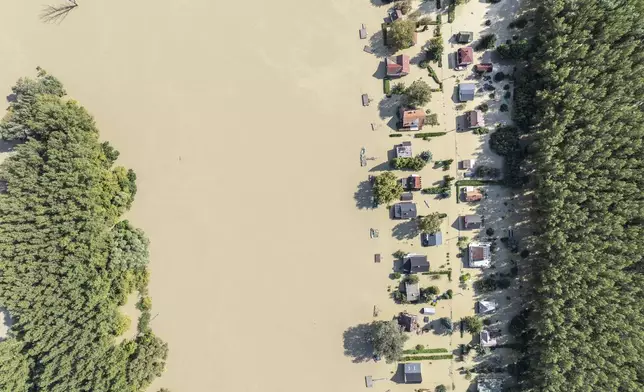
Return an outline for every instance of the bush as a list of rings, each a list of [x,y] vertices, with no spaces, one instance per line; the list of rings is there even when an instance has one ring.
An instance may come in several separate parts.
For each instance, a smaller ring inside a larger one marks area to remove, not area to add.
[[[397,250],[397,251],[393,253],[393,256],[398,259],[401,259],[405,257],[407,253],[401,250]]]
[[[405,87],[404,83],[400,82],[398,83],[396,83],[391,90],[391,94],[398,95],[402,95],[403,93],[404,95]]]
[[[390,136],[388,137],[402,137],[403,135],[399,133],[393,133],[388,135]]]
[[[423,151],[419,156],[425,163],[429,163],[432,160],[433,156],[431,152],[429,151]]]
[[[494,229],[490,227],[486,229],[486,235],[489,236],[493,236],[494,234]]]
[[[478,106],[478,109],[483,112],[485,113],[486,112],[489,110],[489,107],[487,103],[482,103],[482,104]]]
[[[511,97],[511,93],[512,92],[509,91],[505,92],[504,97],[506,99],[510,99]]]
[[[449,289],[445,292],[444,296],[448,299],[452,299],[453,297],[453,290]]]
[[[422,61],[418,64],[421,69],[425,69],[427,68],[429,64],[427,60],[424,60]]]
[[[441,384],[442,385],[438,385],[435,389],[435,392],[447,392],[447,387],[445,385]]]
[[[490,21],[489,19],[485,21],[485,25],[488,26],[492,25],[491,24],[491,19]]]
[[[424,345],[420,344],[419,344],[415,346],[415,348],[418,352],[419,351],[424,349]],[[403,353],[405,353],[404,351]]]
[[[446,134],[446,132],[429,132],[425,133],[417,133],[413,136],[416,138],[422,138],[422,139],[434,137],[442,136]]]
[[[403,354],[409,355],[422,354],[432,354],[443,353],[447,353],[450,351],[447,349],[443,348],[427,349],[423,347],[425,346],[418,344],[414,350],[405,350],[404,349]]]
[[[483,325],[488,326],[492,324],[492,323],[491,319],[487,318],[482,320],[483,324]]]
[[[437,75],[433,69],[429,64],[427,67],[429,75],[430,75],[437,84],[440,84],[440,80]]]
[[[438,287],[436,286],[430,286],[424,289],[426,292],[427,293],[431,295],[437,295],[440,291]]]
[[[481,127],[473,129],[473,133],[478,135],[482,135],[487,134],[489,133],[489,129],[485,127]]]
[[[391,91],[390,80],[388,79],[384,79],[383,82],[383,90],[386,95],[389,96],[391,95]]]
[[[485,278],[475,282],[474,286],[476,290],[483,292],[488,292],[495,291],[497,288],[497,281],[493,278]]]
[[[391,162],[392,166],[396,169],[401,170],[408,170],[419,171],[423,169],[426,165],[426,161],[419,156],[415,156],[417,157],[409,158],[405,157],[401,158],[394,158]]]
[[[399,272],[395,272],[391,274],[390,273],[390,277],[392,280],[396,280],[401,278],[401,273]]]
[[[469,273],[465,273],[459,277],[459,281],[462,283],[465,283],[471,279],[471,275]],[[460,245],[459,248],[462,248]],[[460,239],[459,240],[460,242]],[[467,247],[467,244],[466,245]]]
[[[411,275],[406,275],[404,279],[403,280],[404,283],[414,284],[419,282],[419,276],[415,274],[409,274]]]
[[[478,318],[474,316],[467,316],[462,319],[462,324],[467,332],[471,334],[478,334],[482,329],[482,325],[483,327],[482,321]]]
[[[528,22],[528,19],[525,17],[520,17],[520,18],[516,20],[512,23],[510,23],[514,25],[514,27],[521,29],[527,26]]]
[[[405,15],[412,9],[411,0],[402,0],[400,1],[396,1],[394,4],[393,9],[395,10],[399,10]]]
[[[509,108],[507,104],[502,104],[499,109],[501,113],[502,112],[506,112],[510,109]],[[508,92],[507,94],[509,94]]]
[[[505,84],[503,87],[504,90],[508,90],[510,89],[510,85],[509,84]]]
[[[488,34],[481,37],[478,42],[474,49],[477,51],[479,51],[493,48],[496,42],[496,36],[493,34]]]
[[[434,23],[431,18],[432,17],[426,16],[424,17],[419,19],[417,23],[418,26],[425,26],[434,24]]]
[[[502,72],[497,72],[494,76],[494,80],[495,82],[499,82],[505,79],[506,75]]]

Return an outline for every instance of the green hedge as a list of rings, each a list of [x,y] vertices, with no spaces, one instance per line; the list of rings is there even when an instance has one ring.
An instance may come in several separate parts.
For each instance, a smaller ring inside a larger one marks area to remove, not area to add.
[[[455,19],[455,8],[456,8],[455,4],[450,4],[450,6],[448,8],[448,23],[452,23]]]
[[[446,134],[446,132],[430,132],[426,133],[418,133],[413,136],[416,138],[428,138],[442,136]]]
[[[403,135],[399,133],[392,133],[394,134],[389,134],[389,137],[402,137]]]
[[[442,355],[438,355],[420,356],[403,356],[401,359],[402,362],[418,361],[423,360],[435,360],[452,359],[454,355],[450,354],[446,354]]]
[[[384,79],[383,82],[383,87],[384,93],[388,96],[392,95],[391,94],[390,80],[388,79]]]
[[[452,271],[450,270],[439,270],[441,271],[437,271],[423,272],[422,275],[447,275],[449,281],[453,280],[452,279],[451,277],[452,275]]]
[[[432,65],[428,65],[427,68],[428,71],[430,76],[431,76],[436,83],[440,85],[441,83],[441,82],[437,75],[431,66]]]
[[[459,186],[471,186],[490,185],[501,185],[502,183],[501,181],[495,180],[458,180],[460,181],[456,181],[456,185]]]
[[[449,353],[448,349],[442,348],[437,348],[435,349],[427,349],[415,350],[417,349],[405,350],[404,349],[403,354],[411,355],[422,354],[443,353]]]

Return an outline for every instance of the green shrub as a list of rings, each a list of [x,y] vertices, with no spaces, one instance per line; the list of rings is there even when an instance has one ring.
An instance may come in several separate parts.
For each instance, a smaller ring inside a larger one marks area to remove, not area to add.
[[[489,107],[487,103],[483,103],[478,106],[478,108],[479,110],[484,113],[488,111],[489,109]]]
[[[505,91],[504,98],[506,99],[510,99],[511,97],[511,92],[507,91],[506,93]]]
[[[437,84],[440,84],[440,80],[437,75],[433,69],[429,64],[427,67],[429,74]],[[440,58],[440,57],[441,56],[437,57]]]
[[[384,79],[383,82],[383,87],[384,93],[388,96],[392,95],[391,94],[391,90],[390,81],[389,79]]]
[[[400,158],[394,158],[391,162],[392,166],[396,169],[401,170],[407,170],[420,171],[425,167],[426,163],[419,155],[415,157],[411,158],[404,157]]]
[[[419,356],[404,356],[401,358],[401,362],[419,361],[424,360],[437,360],[452,359],[454,355],[450,354],[443,354],[445,355],[441,355]]]
[[[506,112],[510,109],[509,108],[507,104],[504,104],[500,105],[500,109],[499,107],[500,112]]]
[[[393,281],[394,280],[400,279],[402,275],[401,274],[400,272],[395,272],[391,274],[390,273],[390,277]]]
[[[506,77],[506,75],[502,72],[497,72],[494,76],[494,80],[495,82],[499,82],[505,79]]]
[[[483,36],[482,36],[475,47],[475,51],[479,51],[493,48],[495,44],[496,40],[496,36],[493,34],[488,34]]]
[[[388,137],[402,137],[403,135],[399,133],[393,133],[388,135],[390,136]]]
[[[490,185],[499,185],[500,183],[499,181],[493,180],[460,180],[456,182],[457,187],[458,186],[471,186]]]
[[[426,349],[422,345],[418,345],[415,350],[405,350],[404,349],[403,354],[411,355],[424,354],[447,353],[449,352],[449,350],[444,348]],[[419,346],[423,347],[420,349],[417,347]]]
[[[489,129],[485,127],[481,127],[473,129],[473,133],[479,135],[487,134],[489,133]]]
[[[428,138],[441,136],[446,135],[446,132],[429,132],[425,133],[417,133],[413,136],[416,138]]]
[[[401,250],[398,250],[392,254],[395,258],[400,259],[401,259],[406,256],[407,252],[405,252]]]

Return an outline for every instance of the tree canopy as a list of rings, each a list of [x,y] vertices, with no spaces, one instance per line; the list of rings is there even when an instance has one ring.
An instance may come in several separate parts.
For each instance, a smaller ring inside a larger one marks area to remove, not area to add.
[[[15,98],[0,126],[2,138],[22,142],[0,167],[0,179],[5,183],[6,191],[0,195],[0,302],[8,311],[14,322],[8,339],[0,344],[0,391],[98,392],[143,390],[164,370],[168,346],[154,335],[147,325],[140,325],[138,337],[115,344],[116,338],[130,322],[117,308],[125,303],[127,295],[137,290],[147,297],[148,240],[142,232],[119,218],[130,208],[136,192],[135,172],[113,164],[119,153],[107,143],[101,143],[92,117],[76,101],[64,98],[65,90],[57,79],[40,70],[36,79],[20,79],[13,89]],[[149,319],[149,309],[141,317]]]
[[[413,20],[407,19],[405,20],[399,19],[391,23],[387,32],[387,43],[393,50],[399,50],[411,47],[415,44],[415,34],[416,24]]]
[[[389,321],[374,321],[372,324],[372,332],[371,341],[375,354],[384,357],[388,363],[396,361],[402,356],[404,344],[408,339],[398,324],[394,319]]]
[[[431,89],[429,85],[421,79],[417,79],[419,80],[414,81],[410,86],[405,88],[404,93],[406,97],[406,103],[410,106],[417,108],[421,107],[427,104],[431,99]]]
[[[529,324],[533,331],[529,346],[529,369],[523,386],[526,391],[573,392],[600,391],[609,392],[642,391],[644,376],[644,273],[644,193],[644,112],[641,107],[644,88],[644,58],[642,54],[644,1],[628,0],[618,3],[601,0],[546,0],[540,3],[535,20],[536,37],[526,70],[519,73],[515,101],[516,121],[535,143],[533,160],[534,168],[537,234],[531,265],[536,272]]]
[[[440,231],[442,221],[441,214],[437,212],[435,212],[425,216],[419,216],[416,220],[418,226],[418,230],[422,232],[432,234],[436,233]]]
[[[399,199],[403,192],[403,188],[400,182],[392,172],[386,172],[376,176],[373,187],[374,196],[379,204],[386,204]]]
[[[477,334],[481,331],[483,326],[482,321],[478,318],[474,316],[467,316],[462,319],[464,326],[465,329],[468,333],[473,334]]]

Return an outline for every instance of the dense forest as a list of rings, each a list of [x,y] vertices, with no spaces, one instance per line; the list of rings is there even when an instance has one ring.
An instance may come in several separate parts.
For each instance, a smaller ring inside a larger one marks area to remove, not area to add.
[[[39,69],[37,79],[20,79],[13,88],[13,99],[0,127],[1,137],[18,143],[10,157],[0,167],[0,177],[4,190],[0,195],[0,307],[7,309],[13,320],[8,339],[0,343],[0,392],[37,391],[62,392],[87,391],[141,391],[163,371],[168,348],[149,328],[151,302],[147,292],[148,241],[143,233],[119,217],[130,208],[136,192],[135,177],[133,171],[114,165],[119,153],[106,142],[101,143],[93,118],[75,101],[65,97],[65,91],[59,80]],[[134,339],[116,339],[130,326],[130,320],[118,310],[129,294],[137,291],[140,295],[138,333]]]
[[[644,390],[644,120],[644,0],[544,0],[536,4],[535,31],[527,68],[521,72],[515,96],[515,117],[520,128],[534,143],[530,148],[533,162],[538,234],[534,264],[535,284],[529,326],[528,366],[522,389],[528,391],[571,392],[635,392]]]

